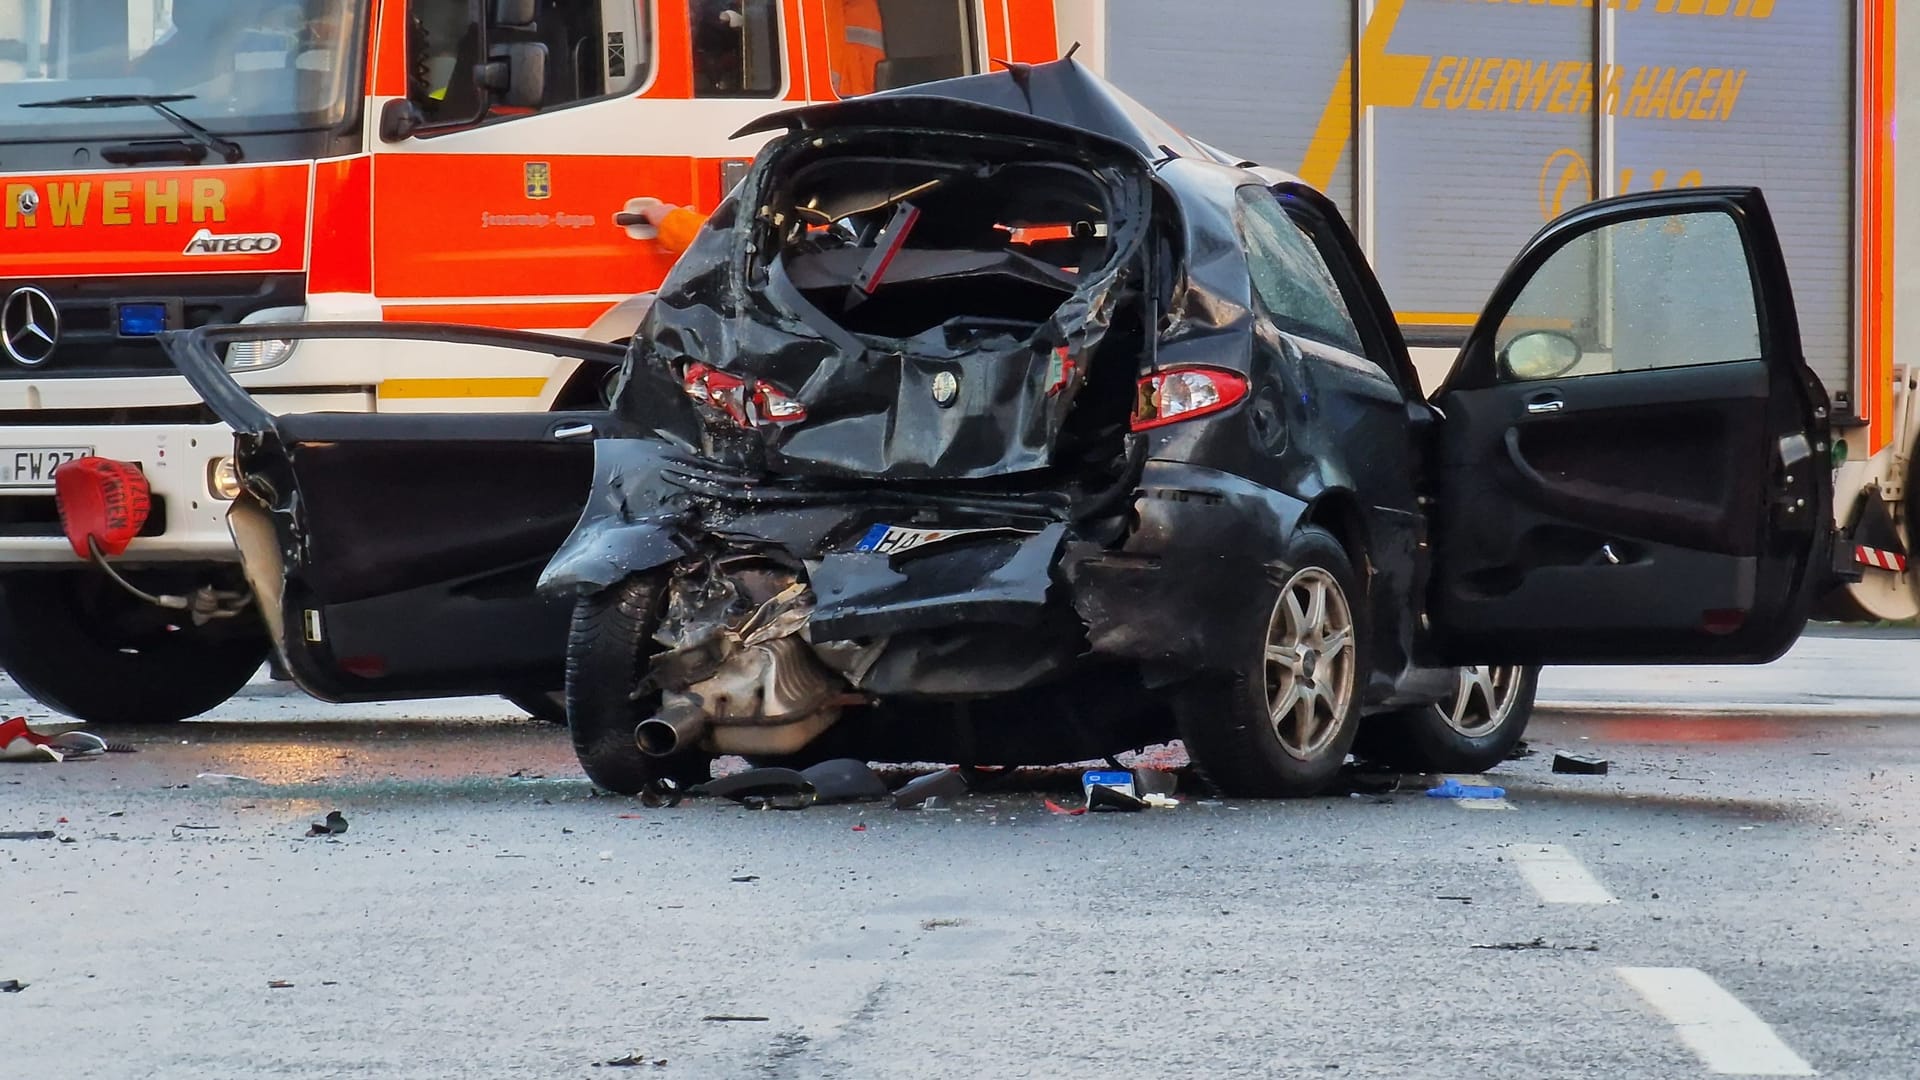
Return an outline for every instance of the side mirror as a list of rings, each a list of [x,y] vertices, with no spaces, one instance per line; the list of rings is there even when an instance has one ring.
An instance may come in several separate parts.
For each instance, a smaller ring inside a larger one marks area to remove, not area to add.
[[[412,136],[424,123],[425,119],[418,106],[408,99],[397,98],[389,100],[383,107],[378,120],[378,134],[382,141],[392,143],[404,141]]]
[[[1583,349],[1577,340],[1566,334],[1555,331],[1537,330],[1523,333],[1512,339],[1500,352],[1499,361],[1502,371],[1510,378],[1522,381],[1531,381],[1555,378],[1564,375],[1578,365],[1583,356]]]
[[[488,62],[475,69],[475,82],[492,100],[516,108],[537,109],[544,100],[546,91],[548,51],[543,43],[515,43],[493,46]]]

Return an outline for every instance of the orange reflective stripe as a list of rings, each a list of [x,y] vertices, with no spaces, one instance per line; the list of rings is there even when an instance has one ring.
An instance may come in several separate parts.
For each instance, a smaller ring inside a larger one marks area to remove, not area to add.
[[[883,19],[876,0],[826,0],[826,25],[835,92],[840,97],[856,96],[873,92],[876,88],[876,71],[878,64],[886,59]]]

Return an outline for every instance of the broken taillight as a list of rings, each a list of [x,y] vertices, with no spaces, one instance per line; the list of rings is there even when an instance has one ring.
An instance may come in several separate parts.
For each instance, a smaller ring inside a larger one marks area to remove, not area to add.
[[[807,419],[807,409],[804,405],[770,384],[760,380],[748,381],[698,362],[687,364],[682,385],[688,397],[722,411],[741,427],[750,427],[758,423],[792,423]]]
[[[756,382],[753,398],[761,422],[788,423],[801,421],[807,418],[807,410],[804,405],[765,382]]]
[[[1139,381],[1131,427],[1135,432],[1214,414],[1235,405],[1246,396],[1248,388],[1244,376],[1225,370],[1195,367],[1158,372]]]

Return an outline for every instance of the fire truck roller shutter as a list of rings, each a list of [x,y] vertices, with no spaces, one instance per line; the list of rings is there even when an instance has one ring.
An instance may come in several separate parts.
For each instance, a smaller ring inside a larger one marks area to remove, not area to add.
[[[874,75],[874,89],[883,90],[961,76],[977,69],[977,62],[969,57],[971,32],[959,16],[962,7],[947,0],[869,0],[877,3],[878,14],[884,29],[884,56],[878,61]]]

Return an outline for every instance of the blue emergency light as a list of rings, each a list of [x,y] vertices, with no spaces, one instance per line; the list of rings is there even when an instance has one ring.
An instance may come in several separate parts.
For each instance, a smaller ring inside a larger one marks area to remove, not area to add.
[[[153,336],[166,329],[166,307],[162,304],[123,304],[118,307],[119,334],[125,337]]]

